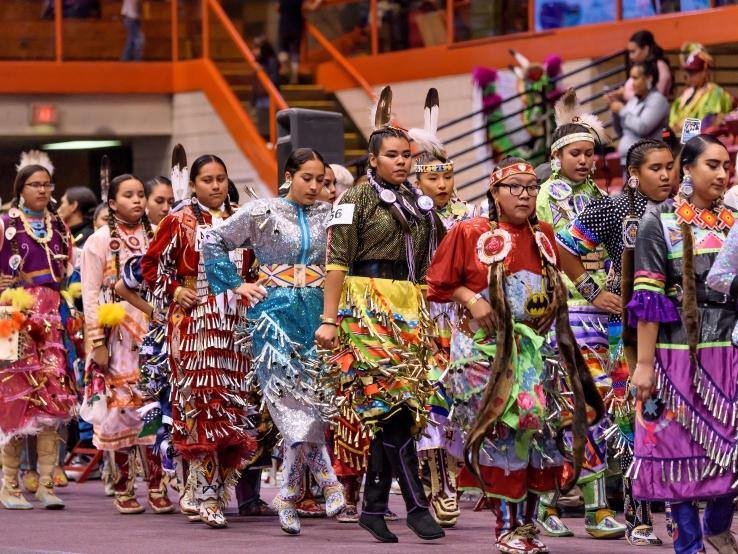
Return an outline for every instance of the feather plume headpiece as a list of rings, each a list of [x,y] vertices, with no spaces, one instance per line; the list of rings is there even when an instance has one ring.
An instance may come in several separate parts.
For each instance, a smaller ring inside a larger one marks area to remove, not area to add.
[[[109,157],[107,155],[103,155],[101,159],[100,172],[100,183],[101,199],[103,203],[107,203],[111,179],[111,166]]]
[[[557,128],[567,124],[576,124],[581,125],[587,128],[588,132],[578,132],[572,133],[561,138],[554,142],[551,147],[552,152],[557,150],[571,143],[584,140],[593,142],[595,144],[606,144],[610,141],[606,133],[603,122],[595,115],[586,111],[579,102],[574,89],[571,87],[555,105],[555,119]]]
[[[415,163],[414,173],[444,172],[453,170],[453,162],[447,160],[447,153],[443,144],[437,135],[440,104],[437,88],[430,88],[427,93],[424,108],[424,128],[412,128],[407,132],[416,145],[416,153],[427,161],[439,160],[444,163]]]
[[[188,197],[190,181],[189,170],[187,163],[186,153],[183,146],[179,143],[173,148],[172,155],[172,160],[170,178],[172,185],[175,202],[183,200]]]
[[[21,153],[20,161],[16,166],[16,170],[19,171],[23,168],[30,165],[39,165],[45,168],[51,176],[53,176],[54,170],[54,166],[46,152],[35,150],[29,150],[29,151]]]

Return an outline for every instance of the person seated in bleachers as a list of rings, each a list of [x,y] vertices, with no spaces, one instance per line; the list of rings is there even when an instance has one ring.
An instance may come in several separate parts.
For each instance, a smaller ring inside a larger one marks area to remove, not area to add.
[[[669,126],[680,137],[685,119],[690,118],[705,120],[710,116],[718,116],[706,122],[711,125],[719,122],[722,115],[730,112],[733,108],[735,100],[729,92],[710,80],[710,71],[714,65],[713,58],[701,44],[695,43],[683,44],[680,56],[682,67],[686,73],[686,82],[687,86],[682,93],[672,104],[669,119]]]
[[[625,168],[625,158],[630,147],[638,141],[645,138],[660,139],[663,129],[668,126],[669,104],[665,97],[656,86],[659,81],[659,70],[655,61],[647,61],[634,64],[631,68],[629,77],[634,95],[624,104],[619,101],[615,101],[610,104],[610,108],[613,113],[613,121],[620,137],[618,148],[622,167]]]

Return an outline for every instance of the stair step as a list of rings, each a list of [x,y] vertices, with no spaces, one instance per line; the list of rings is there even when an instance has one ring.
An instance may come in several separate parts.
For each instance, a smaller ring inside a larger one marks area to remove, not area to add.
[[[335,111],[340,112],[340,107],[336,101],[332,100],[295,100],[287,103],[291,106],[289,107],[311,109],[327,111]]]
[[[312,84],[285,84],[281,86],[281,90],[285,93],[292,92],[317,91],[319,91],[325,94],[324,89],[320,85]]]

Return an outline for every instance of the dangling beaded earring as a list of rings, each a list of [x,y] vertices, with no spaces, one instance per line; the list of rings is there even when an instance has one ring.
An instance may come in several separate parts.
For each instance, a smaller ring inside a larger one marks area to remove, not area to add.
[[[590,172],[593,176],[596,172],[597,166],[597,164],[596,160],[593,160]]]
[[[632,190],[636,190],[637,189],[639,185],[639,181],[638,177],[634,176],[630,176],[627,182],[628,187],[632,189]]]
[[[279,188],[279,193],[282,195],[286,195],[289,191],[292,184],[292,183],[291,179],[287,179],[283,183]]]
[[[680,184],[679,192],[681,196],[685,198],[689,198],[692,196],[693,192],[692,180],[691,175],[685,174]]]

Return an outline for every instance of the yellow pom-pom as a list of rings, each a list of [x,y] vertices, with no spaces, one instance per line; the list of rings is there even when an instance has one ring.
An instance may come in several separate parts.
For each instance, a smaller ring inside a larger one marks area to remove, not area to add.
[[[98,320],[101,325],[107,327],[113,327],[121,323],[125,316],[125,310],[120,303],[107,303],[99,306],[98,315]]]
[[[82,288],[81,283],[77,282],[70,284],[67,289],[71,297],[75,299],[81,298],[82,294]]]
[[[30,309],[33,305],[35,301],[33,296],[23,288],[17,287],[19,288],[12,288],[4,290],[0,296],[0,304],[11,305],[19,311],[24,311]]]

